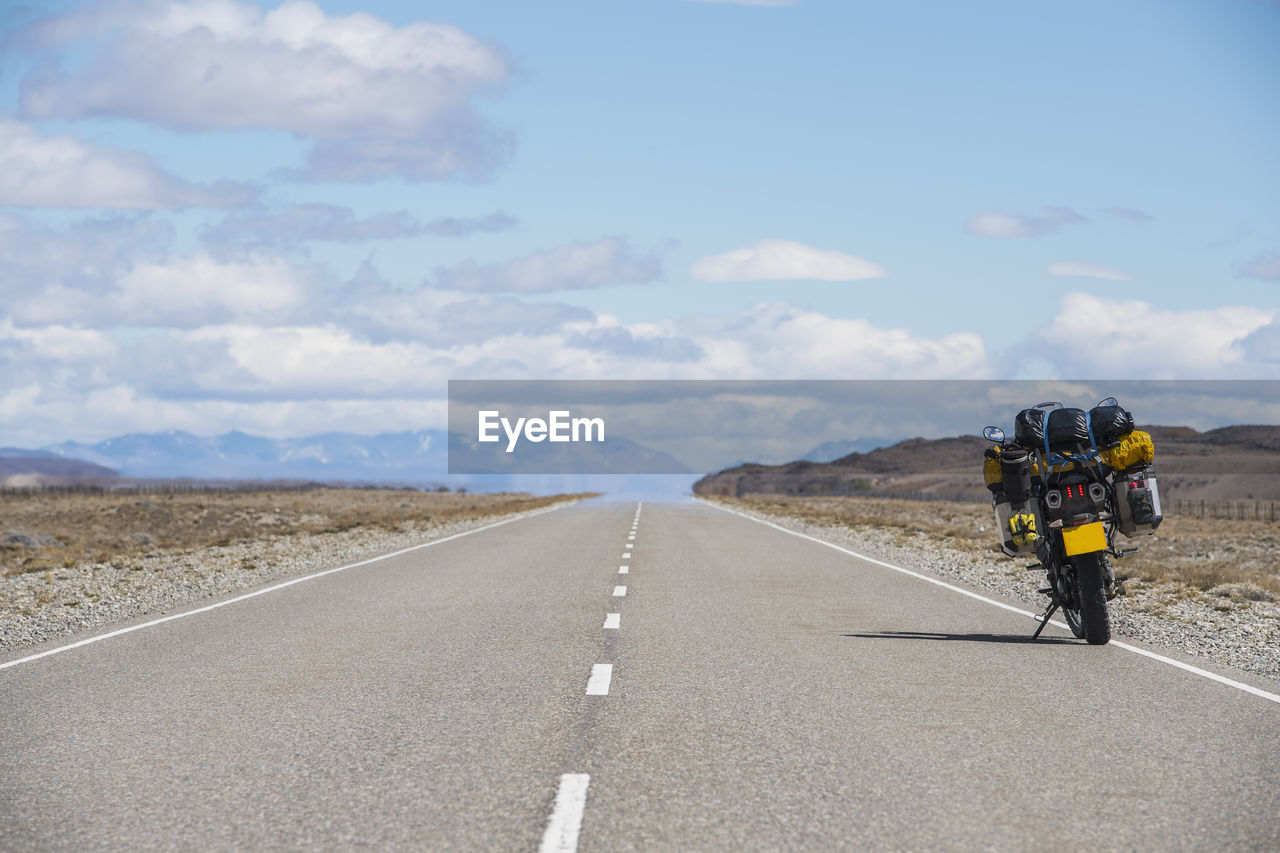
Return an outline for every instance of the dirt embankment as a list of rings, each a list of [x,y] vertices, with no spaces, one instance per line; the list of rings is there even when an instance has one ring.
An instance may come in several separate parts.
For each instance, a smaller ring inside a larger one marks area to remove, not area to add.
[[[562,497],[536,497],[525,494],[462,494],[393,489],[314,489],[156,494],[117,492],[102,494],[63,494],[39,491],[0,495],[0,574],[8,575],[129,559],[154,552],[177,551],[294,534],[334,533],[360,527],[390,531],[451,523],[534,509],[566,499]]]
[[[0,497],[0,552],[7,569],[0,579],[0,651],[31,645],[210,600],[256,586],[360,561],[480,527],[500,518],[509,518],[590,495],[535,497],[524,494],[468,495],[370,489],[312,489],[287,491],[246,491],[213,494],[101,495],[35,493]]]

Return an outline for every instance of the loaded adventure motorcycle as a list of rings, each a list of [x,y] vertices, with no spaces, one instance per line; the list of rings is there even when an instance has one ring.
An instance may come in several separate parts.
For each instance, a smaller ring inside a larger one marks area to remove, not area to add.
[[[992,495],[1002,552],[1012,557],[1034,555],[1038,561],[1027,568],[1044,570],[1049,584],[1040,591],[1050,602],[1033,637],[1037,639],[1054,612],[1061,608],[1073,635],[1095,645],[1107,644],[1111,634],[1108,602],[1123,591],[1124,577],[1114,576],[1110,560],[1135,552],[1137,548],[1117,548],[1117,533],[1128,538],[1153,533],[1163,519],[1154,469],[1154,446],[1148,433],[1135,429],[1132,415],[1110,396],[1091,409],[1068,408],[1056,402],[1038,404],[1017,414],[1013,440],[1007,440],[1001,427],[987,426],[982,435],[997,445],[984,454],[984,480]]]

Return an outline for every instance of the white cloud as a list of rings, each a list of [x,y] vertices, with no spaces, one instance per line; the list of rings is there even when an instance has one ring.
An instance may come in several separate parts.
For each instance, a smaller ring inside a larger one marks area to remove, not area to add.
[[[6,297],[0,304],[0,411],[21,411],[23,434],[42,437],[33,443],[171,428],[217,433],[235,427],[276,435],[314,433],[316,423],[365,433],[440,424],[435,404],[449,378],[752,379],[855,378],[985,378],[1012,373],[1011,359],[989,351],[981,333],[961,329],[932,337],[772,301],[729,313],[634,324],[576,306],[426,287],[405,290],[382,280],[369,268],[339,288],[313,270],[272,257],[247,257],[232,263],[199,254],[138,261],[100,278],[97,290],[57,284],[25,294],[45,299],[45,316],[16,312],[21,305]],[[1036,332],[1025,349],[1046,362],[1054,375],[1089,378],[1280,378],[1280,312],[1245,306],[1173,312],[1136,300],[1108,300],[1075,292],[1064,298],[1057,315]],[[495,280],[546,282],[543,271],[524,279],[499,264]]]
[[[1254,361],[1280,366],[1280,315],[1277,315],[1269,324],[1259,327],[1242,340],[1242,346],[1247,356]]]
[[[141,260],[122,268],[93,271],[93,275],[50,281],[8,282],[5,310],[10,317],[30,326],[67,324],[105,330],[121,326],[151,326],[175,328],[191,328],[237,320],[264,323],[299,322],[328,307],[328,293],[320,292],[324,284],[317,273],[279,258],[255,257],[231,261],[216,259],[202,252],[165,259]]]
[[[105,38],[105,47],[74,71],[52,65],[24,79],[21,92],[22,113],[34,118],[72,118],[107,115],[134,118],[184,130],[279,129],[317,140],[308,171],[313,178],[364,180],[393,174],[416,180],[485,173],[509,155],[511,139],[488,128],[472,111],[470,101],[477,93],[502,86],[510,72],[499,50],[452,25],[418,22],[396,27],[368,13],[328,16],[311,0],[289,0],[270,12],[237,0],[200,0],[196,2],[124,3],[108,13],[99,8],[56,17],[24,35],[30,45],[92,47]]]
[[[251,378],[249,390],[328,398],[403,395],[436,391],[454,362],[446,349],[436,349],[426,342],[396,341],[373,343],[332,325],[314,326],[268,327],[236,324],[203,328],[184,334],[183,340],[193,342],[216,342],[222,345],[240,374]]]
[[[235,318],[255,318],[261,321],[284,317],[305,302],[305,284],[299,271],[286,261],[274,258],[259,258],[246,261],[218,261],[202,253],[162,263],[140,264],[122,275],[112,301],[126,322],[133,325],[200,326]]]
[[[661,263],[654,257],[637,252],[621,237],[607,237],[595,241],[579,242],[536,252],[506,262],[482,265],[469,260],[455,266],[438,268],[431,281],[432,286],[441,289],[468,291],[529,293],[604,287],[609,285],[643,283],[658,279],[662,275]]]
[[[446,422],[444,395],[378,400],[378,423],[370,421],[370,404],[367,399],[289,400],[166,399],[123,383],[84,392],[50,388],[48,384],[34,382],[6,389],[0,386],[0,420],[13,426],[6,430],[6,441],[21,447],[41,447],[64,437],[78,440],[95,441],[131,432],[177,429],[204,436],[239,429],[258,435],[285,437],[316,433],[317,423],[328,431],[368,433],[416,429]]]
[[[1037,356],[1049,359],[1063,376],[1086,378],[1133,378],[1156,379],[1195,378],[1280,378],[1280,368],[1250,360],[1245,341],[1254,333],[1271,323],[1280,312],[1244,306],[1179,311],[1160,308],[1147,302],[1135,300],[1106,300],[1087,293],[1071,293],[1062,298],[1058,314],[1035,334]]]
[[[118,349],[110,336],[100,331],[59,324],[31,327],[16,327],[10,318],[5,318],[0,321],[0,341],[12,341],[27,347],[31,353],[48,360],[65,363],[82,361],[111,359]]]
[[[775,303],[728,315],[628,324],[606,315],[575,315],[537,328],[504,322],[456,340],[425,334],[378,339],[334,322],[280,324],[240,321],[125,335],[60,326],[22,327],[0,319],[0,356],[10,368],[0,379],[0,398],[23,412],[23,421],[42,441],[174,428],[216,433],[234,427],[281,434],[307,434],[339,408],[349,430],[372,432],[425,425],[395,420],[392,411],[422,412],[405,401],[435,399],[449,378],[831,378],[989,375],[990,365],[980,335],[963,333],[931,339]],[[193,311],[201,299],[177,307]],[[90,423],[81,418],[85,411],[95,413]]]
[[[687,333],[708,355],[688,378],[699,375],[722,378],[976,378],[990,375],[991,367],[981,334],[960,332],[936,338],[919,338],[904,329],[883,329],[861,319],[832,317],[783,303],[763,303],[739,315],[718,318]]]
[[[1087,219],[1071,209],[1063,207],[1049,207],[1040,216],[1017,215],[989,212],[977,215],[966,221],[965,230],[971,235],[996,238],[1022,238],[1043,236],[1054,233],[1064,227],[1087,222]]]
[[[247,203],[255,193],[245,186],[226,183],[208,187],[185,182],[159,170],[144,157],[135,153],[98,148],[69,136],[43,137],[27,124],[0,117],[0,205],[40,208],[75,208],[164,209],[198,207],[231,207]]]
[[[1048,275],[1056,277],[1081,278],[1092,278],[1117,281],[1129,281],[1134,279],[1133,275],[1124,271],[1112,267],[1090,263],[1061,261],[1050,263],[1046,270]]]
[[[1113,206],[1104,209],[1103,212],[1115,218],[1121,219],[1133,222],[1147,222],[1152,221],[1153,217],[1146,212],[1138,209],[1118,206]]]
[[[1241,277],[1247,277],[1265,281],[1271,281],[1280,282],[1280,252],[1271,252],[1257,257],[1243,265],[1237,274]]]
[[[423,235],[457,238],[477,233],[490,233],[509,230],[519,221],[502,210],[475,217],[444,217],[422,223],[404,211],[375,214],[361,218],[348,208],[322,203],[301,203],[278,210],[244,212],[230,217],[201,233],[206,244],[252,246],[289,246],[308,241],[341,242],[363,242],[373,240],[402,239]]]
[[[106,273],[135,262],[161,257],[173,234],[173,229],[167,222],[147,215],[130,214],[88,219],[60,227],[45,226],[21,216],[0,216],[0,303],[11,307],[18,297],[36,287],[99,279]]]
[[[839,251],[818,249],[796,242],[784,240],[764,240],[748,247],[702,258],[694,263],[690,273],[694,279],[706,282],[778,281],[797,280],[849,281],[887,276],[888,271],[876,263]]]

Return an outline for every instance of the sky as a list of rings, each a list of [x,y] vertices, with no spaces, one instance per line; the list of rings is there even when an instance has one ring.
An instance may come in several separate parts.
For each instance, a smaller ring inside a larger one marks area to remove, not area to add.
[[[206,435],[237,429],[271,437],[443,427],[448,379],[1280,379],[1280,3],[1251,0],[1171,0],[1061,3],[670,0],[579,2],[50,2],[0,1],[0,445],[35,446],[175,428]]]

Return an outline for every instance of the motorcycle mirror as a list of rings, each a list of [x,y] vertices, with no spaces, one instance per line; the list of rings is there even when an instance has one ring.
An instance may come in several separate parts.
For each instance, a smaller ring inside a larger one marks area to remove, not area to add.
[[[983,436],[988,440],[997,443],[1002,442],[1005,436],[1002,428],[995,426],[986,426],[983,431]]]
[[[1098,407],[1119,406],[1118,400],[1113,396],[1109,396],[1097,404]]]

